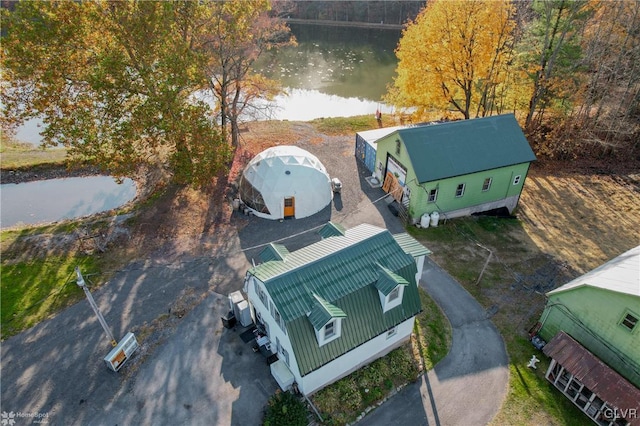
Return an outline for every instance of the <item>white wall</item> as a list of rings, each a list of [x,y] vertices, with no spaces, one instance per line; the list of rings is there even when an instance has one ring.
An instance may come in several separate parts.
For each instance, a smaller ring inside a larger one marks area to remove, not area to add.
[[[249,302],[255,312],[260,312],[263,322],[268,325],[269,335],[273,350],[276,351],[276,342],[279,338],[281,346],[289,353],[289,368],[294,376],[299,389],[304,395],[309,395],[385,355],[408,340],[413,330],[415,317],[409,319],[398,325],[396,334],[388,339],[386,332],[354,349],[335,360],[302,377],[290,342],[288,337],[271,315],[269,308],[262,303],[255,288],[260,285],[264,289],[263,284],[252,275],[248,281],[247,292]],[[278,354],[279,359],[284,359],[283,354]],[[269,303],[270,301],[269,294],[265,291]],[[420,262],[420,271],[422,268],[422,262]]]
[[[395,335],[387,339],[386,333],[380,335],[329,363],[301,378],[300,379],[297,367],[294,373],[300,391],[305,395],[309,395],[351,373],[379,358],[385,355],[392,350],[400,346],[409,339],[414,326],[414,318],[412,317],[399,325]]]
[[[281,347],[285,349],[289,355],[289,368],[298,382],[300,375],[291,344],[287,335],[280,327],[270,313],[269,307],[264,305],[257,294],[256,286],[261,286],[267,296],[267,302],[272,302],[269,295],[264,286],[260,281],[253,276],[248,279],[247,293],[248,299],[253,311],[257,314],[259,312],[263,321],[268,327],[268,336],[271,342],[273,351],[277,351],[277,339],[279,339]],[[285,357],[280,353],[278,353],[278,358],[285,361]]]

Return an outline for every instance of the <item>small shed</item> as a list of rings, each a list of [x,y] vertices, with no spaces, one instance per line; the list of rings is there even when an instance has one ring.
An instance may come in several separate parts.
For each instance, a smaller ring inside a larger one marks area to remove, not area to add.
[[[367,170],[373,174],[375,170],[376,150],[377,141],[386,136],[403,127],[404,126],[395,126],[364,131],[356,133],[355,154],[357,160],[364,164]]]

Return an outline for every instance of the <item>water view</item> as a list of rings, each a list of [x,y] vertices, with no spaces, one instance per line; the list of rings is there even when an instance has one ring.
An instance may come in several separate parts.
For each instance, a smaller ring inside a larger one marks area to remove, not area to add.
[[[287,48],[273,54],[266,54],[254,67],[266,76],[280,81],[287,93],[276,97],[273,115],[261,119],[297,120],[305,121],[317,118],[374,114],[377,108],[384,114],[392,111],[380,101],[386,90],[387,85],[392,82],[397,62],[394,51],[401,35],[400,31],[365,28],[354,28],[312,25],[290,25],[298,42],[297,46]],[[31,120],[16,133],[19,141],[40,144],[40,120]]]
[[[351,28],[313,25],[290,25],[299,45],[263,57],[254,67],[268,77],[281,81],[286,93],[276,97],[273,113],[264,119],[294,120],[305,121],[317,118],[373,114],[379,109],[383,114],[391,112],[391,108],[384,105],[381,100],[388,84],[392,82],[397,62],[394,51],[400,37],[400,31],[363,28]],[[60,179],[19,184],[3,184],[1,190],[2,208],[0,226],[4,228],[21,224],[34,224],[84,216],[115,208],[135,197],[135,185],[129,178],[121,185],[116,184],[111,177],[99,177]],[[41,141],[40,130],[41,120],[35,119],[26,123],[17,133],[17,140],[38,145]]]
[[[1,184],[0,197],[1,212],[0,217],[0,228],[6,228],[22,225],[30,225],[53,222],[65,219],[72,219],[90,215],[116,208],[132,200],[136,194],[136,185],[132,180],[127,178],[120,185],[110,176],[92,176],[38,181],[15,184]]]

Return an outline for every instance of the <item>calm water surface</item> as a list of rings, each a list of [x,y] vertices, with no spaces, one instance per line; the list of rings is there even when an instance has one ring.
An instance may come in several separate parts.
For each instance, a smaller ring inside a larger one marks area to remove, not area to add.
[[[298,45],[264,56],[255,66],[256,70],[268,77],[281,81],[286,93],[275,98],[272,115],[257,118],[305,121],[323,117],[335,117],[374,114],[378,108],[383,114],[391,112],[391,108],[384,105],[381,100],[393,78],[397,62],[394,52],[401,34],[400,31],[319,26],[315,25],[291,25],[292,32],[297,37]],[[121,185],[116,184],[112,178],[101,176],[50,180],[46,181],[1,185],[1,207],[0,226],[4,228],[20,224],[34,224],[84,216],[115,208],[135,198],[135,185],[129,178]],[[35,119],[26,123],[17,133],[17,139],[37,145],[41,142],[40,131],[41,120]]]
[[[104,176],[90,176],[38,181],[15,184],[0,184],[0,227],[5,228],[21,225],[31,225],[81,217],[116,208],[132,200],[136,194],[136,185],[132,180],[127,178],[120,184],[116,183],[112,177]]]
[[[268,77],[280,81],[287,93],[275,98],[274,109],[272,115],[255,118],[306,121],[323,117],[335,117],[374,114],[377,108],[384,114],[391,112],[391,108],[382,103],[381,98],[386,92],[387,85],[392,83],[397,63],[394,51],[401,36],[400,31],[359,28],[349,28],[312,25],[291,25],[292,32],[296,37],[299,45],[281,50],[274,54],[266,54],[254,65],[256,70]],[[32,120],[20,129],[17,135],[19,140],[36,144],[40,143],[40,120]]]

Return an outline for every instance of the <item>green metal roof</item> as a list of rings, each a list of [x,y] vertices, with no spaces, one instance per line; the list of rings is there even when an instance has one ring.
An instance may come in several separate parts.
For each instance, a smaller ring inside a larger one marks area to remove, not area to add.
[[[309,316],[309,319],[315,330],[319,330],[323,327],[333,318],[343,318],[347,316],[341,309],[336,306],[331,304],[318,295],[314,295],[316,302]]]
[[[343,226],[332,222],[328,222],[318,233],[323,237],[321,238],[327,238],[333,236],[344,236],[347,229]]]
[[[366,224],[345,231],[345,236],[333,236],[288,254],[285,261],[272,260],[252,268],[248,271],[263,283],[285,323],[300,370],[304,375],[414,316],[421,310],[415,277],[417,270],[414,258],[404,250],[387,230]],[[407,282],[402,304],[383,313],[376,283],[380,278],[381,266],[389,272],[385,274],[399,282]],[[343,318],[340,337],[319,348],[314,329],[320,329],[330,318],[343,314],[347,316]]]
[[[399,285],[408,285],[408,281],[402,277],[394,273],[388,269],[380,265],[379,277],[374,286],[387,297],[391,291]]]
[[[319,347],[312,324],[306,317],[301,317],[287,324],[287,333],[291,341],[293,350],[300,372],[304,376],[357,347],[419,313],[421,308],[417,286],[413,283],[406,287],[403,293],[403,300],[402,304],[383,313],[378,292],[374,285],[368,285],[353,293],[349,294],[334,303],[349,315],[342,321],[340,337]],[[415,274],[415,265],[412,272],[407,268],[402,274]]]
[[[403,250],[404,251],[414,257],[426,256],[432,253],[429,249],[424,246],[414,238],[407,233],[401,233],[397,234],[394,234],[393,237]]]
[[[396,133],[405,145],[418,181],[421,183],[534,161],[536,158],[513,113],[495,116],[400,129]],[[396,140],[393,136],[388,140]]]
[[[284,245],[271,243],[260,252],[258,256],[262,262],[266,262],[276,260],[285,260],[289,252]]]

